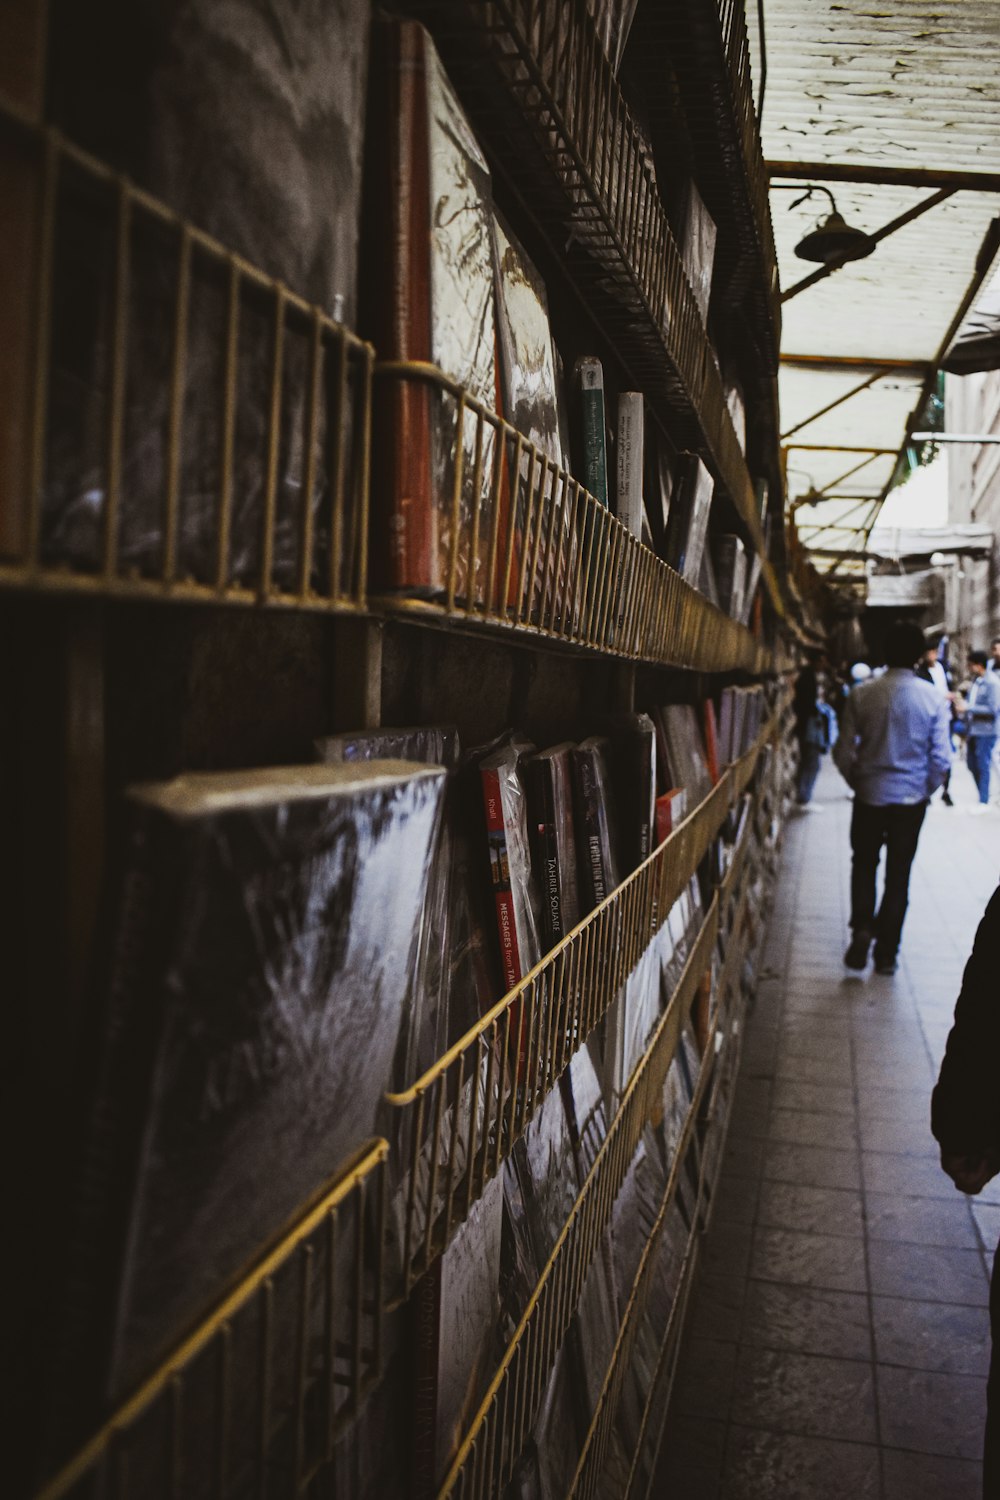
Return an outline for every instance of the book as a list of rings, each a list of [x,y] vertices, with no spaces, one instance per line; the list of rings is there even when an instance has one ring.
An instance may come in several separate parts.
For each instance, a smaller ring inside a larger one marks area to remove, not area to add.
[[[432,856],[421,922],[419,945],[408,1002],[409,1020],[403,1030],[396,1070],[396,1086],[402,1090],[423,1074],[457,1037],[453,1033],[460,1026],[459,1036],[473,1023],[467,1007],[469,988],[478,993],[479,1007],[487,1009],[493,998],[482,982],[459,991],[459,982],[468,987],[469,975],[458,976],[457,961],[473,893],[459,873],[460,849],[464,834],[455,782],[460,753],[458,734],[454,726],[426,726],[395,729],[384,728],[332,735],[316,741],[317,758],[325,764],[360,763],[380,759],[393,759],[443,767],[448,774],[438,835]]]
[[[675,787],[657,797],[655,805],[655,834],[657,845],[661,844],[686,817],[688,795],[686,789]]]
[[[514,471],[513,445],[508,441],[508,462],[515,492],[512,509],[517,538],[516,553],[531,566],[510,603],[525,602],[532,620],[553,618],[565,622],[573,606],[566,589],[572,576],[575,544],[571,512],[558,472],[569,468],[569,452],[562,435],[565,420],[550,326],[546,291],[542,278],[504,219],[494,211],[492,227],[500,380],[500,412],[537,451],[523,449]]]
[[[609,724],[610,754],[618,835],[618,868],[622,877],[632,872],[648,857],[654,847],[657,749],[654,722],[648,714],[641,713],[614,717]]]
[[[415,21],[387,20],[375,28],[370,168],[373,263],[367,289],[368,322],[382,359],[430,362],[492,410],[498,402],[498,368],[494,312],[492,195],[488,166],[426,30]],[[428,597],[440,596],[448,586],[454,551],[456,597],[471,602],[485,597],[491,524],[480,524],[493,468],[492,428],[484,429],[481,463],[476,462],[476,421],[466,408],[460,416],[453,397],[419,380],[386,381],[376,400],[375,414],[387,440],[374,445],[372,578],[376,587]],[[453,533],[456,466],[461,462],[456,537]]]
[[[601,737],[590,737],[571,751],[574,795],[574,809],[580,877],[581,912],[585,913],[602,902],[619,883],[616,822],[611,793],[611,781],[608,761],[609,741]]]
[[[108,1402],[122,1398],[323,1185],[337,1164],[375,1132],[383,1094],[391,1082],[444,786],[444,772],[393,761],[205,774],[133,789],[127,797],[128,845],[106,972],[104,1038],[86,1143],[69,1269],[69,1305],[64,1332],[69,1367],[78,1355]],[[95,1357],[95,1338],[111,1328],[105,1356]]]
[[[719,607],[734,620],[741,621],[747,577],[747,551],[740,537],[728,532],[713,539],[712,550]]]
[[[127,26],[113,6],[86,19],[64,6],[52,27],[46,95],[54,126],[207,234],[338,321],[355,322],[369,32],[369,7],[338,0],[315,17],[290,0],[276,0],[266,14],[248,0],[225,6],[148,6],[130,13]],[[164,502],[173,461],[169,433],[181,243],[159,220],[135,207],[128,235],[123,411],[115,551],[120,570],[159,577],[172,545],[178,577],[260,584],[266,508],[273,506],[269,583],[292,587],[298,579],[303,498],[310,464],[314,475],[314,585],[328,585],[330,485],[326,456],[334,442],[333,420],[321,402],[310,454],[308,385],[312,354],[309,319],[289,313],[284,319],[274,496],[268,499],[275,304],[246,285],[240,298],[234,422],[229,453],[222,416],[229,290],[223,269],[194,245],[188,268],[185,378],[181,380],[178,503],[174,536],[166,537]],[[113,199],[101,207],[91,188],[71,172],[61,177],[58,210],[63,244],[53,263],[53,306],[74,311],[54,318],[41,546],[45,562],[90,570],[101,568],[108,514],[107,432],[115,292]],[[356,377],[351,371],[338,440],[351,447],[358,409]],[[229,474],[228,550],[218,556],[223,470]]]
[[[644,441],[644,404],[642,394],[637,392],[623,392],[618,397],[616,516],[633,536],[641,537],[644,514],[643,503]]]
[[[717,235],[717,228],[695,184],[692,180],[688,185],[684,203],[683,222],[679,244],[683,264],[703,323],[707,323],[713,275]]]
[[[714,480],[702,460],[695,455],[687,454],[684,458],[679,494],[671,504],[668,520],[667,549],[667,560],[683,579],[694,587],[698,587],[709,517],[714,490]]]
[[[575,372],[581,436],[581,475],[584,486],[603,506],[608,507],[606,423],[603,368],[600,361],[593,357],[582,357],[576,361]]]
[[[720,759],[717,726],[714,704],[711,699],[705,699],[702,704],[702,718],[704,734],[705,756],[709,775],[713,785],[717,784],[720,774]]]
[[[712,783],[696,712],[691,705],[674,704],[660,707],[657,711],[668,747],[670,765],[678,784],[687,790],[689,798],[689,811],[706,797],[711,789]]]
[[[532,872],[526,798],[519,768],[521,753],[512,739],[495,753],[486,756],[479,763],[490,869],[505,990],[510,990],[538,961],[540,950],[536,912],[537,900]]]
[[[540,892],[541,932],[544,949],[552,947],[577,925],[580,915],[570,762],[572,744],[566,743],[550,748],[526,759],[524,769],[532,862]]]

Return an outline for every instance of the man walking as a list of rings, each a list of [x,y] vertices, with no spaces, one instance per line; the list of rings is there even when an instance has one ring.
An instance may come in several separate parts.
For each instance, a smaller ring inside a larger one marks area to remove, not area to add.
[[[966,717],[967,729],[967,764],[976,782],[979,795],[979,811],[987,807],[989,802],[992,757],[997,738],[997,725],[1000,718],[1000,674],[987,670],[987,654],[982,651],[969,652],[968,662],[971,684],[967,699]]]
[[[855,793],[852,821],[851,941],[843,962],[852,969],[864,970],[874,938],[876,973],[894,974],[908,895],[909,875],[929,797],[943,783],[951,765],[947,703],[935,687],[916,676],[913,667],[925,648],[922,632],[916,625],[897,621],[886,635],[886,673],[854,690],[847,699],[839,741],[833,751],[834,762]],[[883,844],[887,849],[883,899],[876,915],[876,874]]]

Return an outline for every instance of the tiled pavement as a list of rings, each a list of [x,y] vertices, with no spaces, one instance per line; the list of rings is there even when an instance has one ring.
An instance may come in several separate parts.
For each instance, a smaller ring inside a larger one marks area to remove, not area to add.
[[[929,1098],[975,927],[1000,875],[1000,809],[972,818],[973,786],[964,767],[954,773],[955,809],[931,805],[911,878],[911,900],[897,975],[849,977],[841,962],[847,939],[850,800],[838,775],[827,765],[816,790],[816,810],[791,815],[756,1007],[751,1018],[720,1186],[688,1322],[654,1495],[667,1500],[978,1500],[985,1375],[989,1356],[988,1274],[1000,1229],[1000,1178],[973,1201],[960,1195],[941,1171],[928,1123]]]

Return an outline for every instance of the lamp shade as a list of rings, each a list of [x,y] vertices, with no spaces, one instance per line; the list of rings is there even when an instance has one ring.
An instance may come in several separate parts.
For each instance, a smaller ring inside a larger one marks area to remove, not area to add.
[[[827,264],[835,260],[857,260],[869,255],[875,250],[875,243],[868,234],[847,224],[839,211],[834,210],[797,244],[794,254],[805,260]]]

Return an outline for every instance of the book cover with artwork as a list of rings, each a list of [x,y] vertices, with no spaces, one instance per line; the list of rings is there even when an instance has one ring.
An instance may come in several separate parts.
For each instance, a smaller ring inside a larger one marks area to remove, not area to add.
[[[63,1330],[68,1366],[86,1359],[90,1382],[111,1402],[123,1396],[179,1339],[356,1147],[373,1135],[400,1041],[431,857],[441,812],[445,773],[393,760],[366,764],[201,774],[134,789],[128,796],[128,844],[106,963],[104,1035],[69,1253],[69,1304]],[[110,1338],[100,1358],[93,1341],[110,1328]]]
[[[226,6],[153,2],[139,7],[100,6],[90,14],[61,3],[50,18],[46,101],[49,122],[201,230],[335,320],[355,324],[370,12],[359,0],[337,0],[315,12],[289,0],[263,7],[241,0]],[[274,302],[244,281],[235,368],[235,420],[228,440],[223,421],[229,287],[224,269],[193,247],[187,267],[187,319],[180,318],[187,376],[174,393],[172,371],[182,274],[180,237],[136,207],[129,226],[122,440],[114,552],[122,569],[160,577],[172,547],[178,576],[258,584],[264,564],[264,517],[274,511],[269,582],[290,587],[299,579],[303,498],[311,468],[315,535],[313,585],[328,586],[332,421],[322,401],[313,427],[309,410],[310,319],[288,316],[283,325],[277,455],[268,452],[275,345]],[[64,228],[53,266],[53,334],[41,546],[45,561],[90,570],[102,567],[109,517],[107,431],[115,298],[113,197],[104,202],[71,171],[61,175],[57,213]],[[167,537],[165,500],[173,463],[168,424],[175,393],[181,408],[176,527]],[[349,449],[355,435],[356,389],[351,376],[340,436]],[[229,474],[228,552],[218,556],[223,474]]]
[[[690,705],[674,704],[661,706],[657,711],[667,742],[670,765],[678,784],[687,790],[689,798],[689,811],[706,797],[711,789],[712,783],[696,709]]]
[[[373,134],[369,159],[373,260],[367,287],[368,320],[382,359],[431,362],[492,410],[497,404],[497,354],[494,312],[492,195],[488,166],[426,30],[416,22],[389,20],[375,27],[373,53]],[[491,528],[482,515],[493,466],[492,433],[487,428],[477,481],[475,422],[469,412],[460,420],[454,399],[420,380],[390,380],[377,392],[376,417],[386,438],[374,445],[372,563],[375,587],[430,597],[442,595],[448,584],[453,544],[456,550],[456,597],[466,600],[483,598]],[[457,536],[453,536],[454,467],[461,458]]]
[[[565,416],[550,325],[546,291],[541,276],[504,219],[494,211],[492,226],[500,380],[500,413],[538,451],[523,450],[514,473],[514,445],[508,441],[506,455],[513,498],[513,523],[517,530],[516,556],[525,563],[525,576],[509,602],[526,606],[530,619],[563,622],[573,604],[567,593],[575,551],[571,512],[559,475],[570,466],[569,452],[563,438]]]

